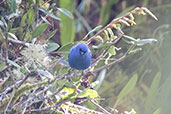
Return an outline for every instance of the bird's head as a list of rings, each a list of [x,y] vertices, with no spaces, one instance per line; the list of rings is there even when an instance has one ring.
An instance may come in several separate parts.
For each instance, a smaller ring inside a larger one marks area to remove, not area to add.
[[[69,53],[68,60],[70,67],[78,70],[83,70],[88,68],[91,64],[91,52],[88,47],[87,44],[83,43],[80,43],[78,44],[71,48],[71,49]]]
[[[87,51],[88,53],[88,49],[89,50],[87,45],[85,43],[82,43],[78,44],[77,48],[81,56],[82,55],[84,55]]]

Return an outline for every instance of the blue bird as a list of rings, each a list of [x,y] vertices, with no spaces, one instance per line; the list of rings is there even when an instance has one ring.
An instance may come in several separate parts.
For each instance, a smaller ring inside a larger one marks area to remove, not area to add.
[[[91,52],[88,47],[87,44],[83,43],[80,43],[76,45],[71,48],[69,54],[68,58],[68,62],[71,68],[73,68],[79,70],[83,70],[88,68],[91,64],[91,56],[92,56]]]

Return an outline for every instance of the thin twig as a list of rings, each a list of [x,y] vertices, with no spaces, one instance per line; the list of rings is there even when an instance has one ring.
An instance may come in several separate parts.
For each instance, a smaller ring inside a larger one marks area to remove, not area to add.
[[[29,98],[19,106],[22,106],[20,108],[25,104],[29,102],[34,99],[36,99],[34,98],[42,94],[46,91],[52,87],[52,85],[49,86],[43,90],[39,92],[33,96]],[[54,79],[57,81],[64,78],[66,75],[61,76],[57,77]],[[43,100],[46,100],[44,99],[37,101],[39,102]],[[27,105],[30,106],[34,103],[29,104],[31,105]],[[49,98],[48,96],[47,98]],[[58,91],[57,90],[57,92],[58,92]]]
[[[19,88],[28,78],[30,76],[33,74],[39,74],[35,71],[31,72],[26,76],[24,78],[20,83],[17,88]]]
[[[93,71],[94,72],[96,72],[106,68],[110,66],[119,62],[120,62],[126,58],[128,54],[135,45],[136,44],[131,45],[130,47],[124,55],[116,60],[110,63],[98,68]]]
[[[63,88],[62,86],[61,88],[56,91],[52,94],[42,99],[42,101],[46,101],[45,100],[50,98],[54,96],[60,92]]]
[[[69,98],[63,100],[63,101],[55,103],[54,105],[47,107],[46,107],[39,109],[34,109],[30,111],[32,112],[39,112],[48,110],[52,108],[54,108],[59,106],[68,100],[68,99]],[[27,112],[29,112],[28,110]]]
[[[121,19],[124,17],[128,16],[129,13],[126,14],[118,18],[112,20],[110,23],[100,30],[93,36],[90,38],[98,36],[100,34],[105,30],[110,27],[111,24],[115,24],[116,23]],[[83,40],[84,40],[88,37],[84,37]]]
[[[108,51],[109,48],[110,50],[110,48],[112,45],[116,45],[121,39],[124,34],[120,29],[118,29],[119,35],[118,33],[118,38],[114,41],[115,42],[108,47],[108,49],[107,49],[103,51],[99,57],[94,61],[90,68],[94,66],[96,64],[102,59],[103,59],[104,55],[105,57]],[[96,72],[103,69],[103,68],[107,68],[106,67],[102,67],[102,69],[100,68],[99,70],[98,67],[96,71],[96,69],[92,72]],[[118,61],[119,63],[120,61],[121,60],[117,61],[119,60],[117,58],[116,63]],[[105,65],[105,66],[109,67],[106,65]],[[113,64],[115,64],[114,62]],[[111,66],[110,64],[109,66]]]
[[[108,111],[98,104],[92,99],[90,101],[95,105],[102,111],[103,111],[104,114],[110,114]]]
[[[13,99],[15,92],[15,88],[12,93],[12,96],[9,97],[11,97],[8,103],[4,112],[4,114],[6,114],[9,106],[10,106],[11,103]]]
[[[9,41],[13,43],[18,44],[23,46],[28,47],[28,43],[26,43],[22,41],[10,38],[8,38],[8,42]]]
[[[126,58],[126,55],[124,55],[118,59],[117,60],[105,65],[94,70],[93,72],[96,72],[106,68],[110,66],[119,62],[120,62]]]
[[[22,112],[22,114],[24,114],[26,111],[28,104],[29,103],[25,104],[24,108]]]
[[[13,61],[16,62],[24,58],[24,56],[20,56],[22,57],[18,57],[18,58]],[[2,72],[11,66],[13,65],[7,65],[9,66],[6,65],[1,72]]]
[[[71,106],[71,107],[75,107],[81,110],[85,110],[83,111],[88,112],[94,114],[102,114],[104,113],[93,110],[87,108],[80,105],[77,105],[69,102],[65,102],[65,104]]]

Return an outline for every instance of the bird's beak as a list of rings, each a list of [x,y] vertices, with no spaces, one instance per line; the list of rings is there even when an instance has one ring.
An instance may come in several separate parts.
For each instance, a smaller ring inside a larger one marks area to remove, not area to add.
[[[81,56],[82,55],[86,53],[84,51],[80,51]]]

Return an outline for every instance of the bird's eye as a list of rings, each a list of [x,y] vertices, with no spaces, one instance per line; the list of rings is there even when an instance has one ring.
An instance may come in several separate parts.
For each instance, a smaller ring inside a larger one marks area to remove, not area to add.
[[[87,51],[83,51],[80,47],[79,51],[81,55],[85,54],[86,52]]]

